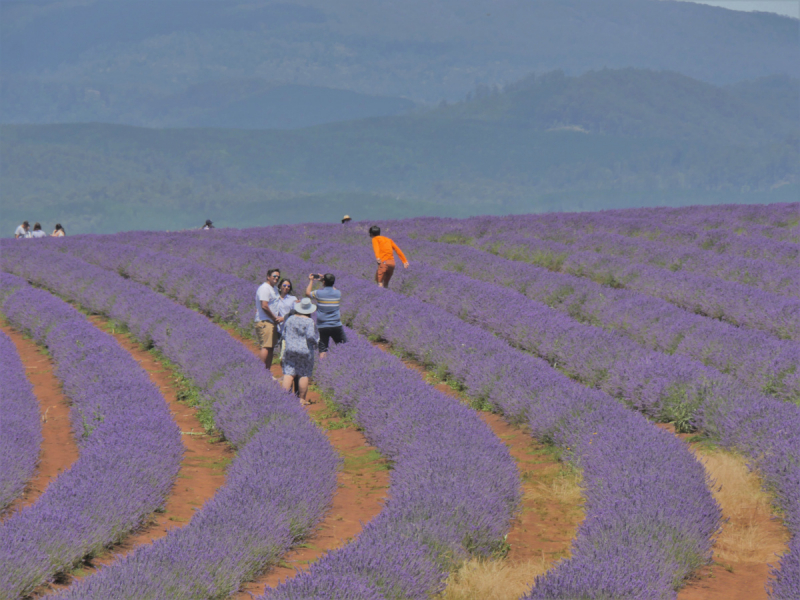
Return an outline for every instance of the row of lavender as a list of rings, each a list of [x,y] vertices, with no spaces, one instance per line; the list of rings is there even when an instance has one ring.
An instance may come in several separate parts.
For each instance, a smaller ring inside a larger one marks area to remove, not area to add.
[[[499,301],[496,287],[459,274],[442,271],[420,262],[415,269],[399,272],[396,290],[436,306],[499,336],[516,347],[535,353],[585,385],[598,388],[656,419],[675,423],[678,428],[687,427],[697,418],[695,413],[713,406],[730,402],[742,406],[770,401],[737,381],[695,361],[679,356],[670,356],[644,348],[629,339],[594,326],[582,324],[513,290],[506,290]],[[303,252],[315,261],[325,260],[338,269],[370,279],[371,264],[351,246],[331,243],[310,242]],[[800,410],[793,413],[800,419]]]
[[[775,338],[759,331],[747,330],[684,311],[666,302],[623,289],[611,289],[586,279],[508,260],[470,247],[430,242],[397,236],[398,243],[413,257],[415,267],[410,271],[399,271],[396,276],[397,281],[406,281],[406,274],[430,276],[436,281],[433,290],[447,284],[448,275],[442,279],[425,265],[459,273],[490,284],[485,293],[497,298],[499,285],[512,288],[531,300],[548,306],[574,319],[626,336],[644,348],[685,357],[732,376],[753,389],[789,401],[800,402],[800,343]],[[361,276],[371,276],[371,250],[365,242],[367,236],[366,227],[295,226],[278,229],[249,230],[227,236],[233,241],[284,250],[309,257],[316,253]],[[490,298],[485,303],[486,309],[500,308],[512,298],[502,290],[502,303]],[[355,246],[329,246],[328,242],[354,243],[361,242]],[[614,345],[624,348],[629,346],[620,341]]]
[[[549,223],[537,223],[537,227],[527,228],[525,235],[566,244],[571,251],[590,252],[623,258],[632,263],[663,268],[673,272],[686,272],[751,286],[777,295],[800,296],[800,272],[796,269],[797,265],[776,263],[766,259],[754,259],[735,257],[706,250],[661,242],[604,231],[578,234],[573,230],[569,230],[573,237],[567,238]]]
[[[666,207],[614,210],[603,212],[605,216],[628,220],[647,219],[651,231],[654,224],[658,227],[664,225],[710,230],[716,229],[733,231],[738,234],[753,236],[763,236],[781,240],[800,242],[800,203],[784,203],[767,205],[715,205],[689,206],[676,208]]]
[[[726,241],[736,239],[729,234],[749,238],[759,243],[764,243],[763,237],[796,244],[800,242],[800,202],[767,205],[726,205],[685,207],[673,209],[653,209],[610,211],[602,214],[627,223],[625,229],[633,235],[658,236],[666,226],[665,239],[669,239],[671,234],[676,234],[721,253],[727,250]]]
[[[141,525],[153,511],[162,506],[177,474],[183,450],[179,432],[158,390],[138,364],[108,335],[98,330],[73,308],[48,293],[31,287],[21,279],[0,273],[0,295],[3,313],[13,326],[28,333],[51,352],[66,395],[72,400],[71,421],[80,449],[79,459],[50,484],[37,502],[12,514],[0,527],[0,598],[9,599],[25,596],[60,572],[107,545],[117,542],[127,533]]]
[[[514,421],[529,423],[537,437],[559,445],[583,471],[587,488],[588,516],[576,539],[573,559],[565,562],[536,584],[535,597],[561,597],[589,593],[670,598],[677,583],[705,559],[719,514],[704,485],[704,475],[679,441],[647,424],[640,416],[621,407],[602,393],[590,391],[567,380],[539,360],[513,350],[494,337],[427,306],[378,289],[351,277],[342,277],[339,284],[348,291],[344,314],[360,331],[389,340],[395,346],[458,380],[476,401],[488,402]],[[178,290],[200,288],[210,279],[215,288],[227,281],[228,289],[241,289],[231,278],[146,249],[125,251],[117,245],[101,242],[92,250],[88,244],[77,250],[135,278],[141,278],[179,298],[191,295]],[[280,253],[265,253],[224,243],[205,243],[179,237],[162,238],[140,234],[126,238],[149,248],[162,246],[179,255],[189,256],[219,270],[241,274],[251,281],[258,280],[267,259],[297,277],[320,267]],[[242,303],[252,292],[252,285],[243,294]],[[340,377],[349,380],[353,374],[343,371]],[[360,363],[347,357],[342,364]],[[677,539],[671,536],[675,530],[682,532]]]
[[[726,321],[734,325],[762,330],[779,338],[800,341],[800,299],[776,295],[745,285],[690,273],[674,272],[668,269],[630,262],[624,258],[578,250],[560,242],[530,238],[512,233],[498,233],[467,240],[476,247],[510,259],[524,261],[552,270],[590,278],[599,283],[613,287],[621,287],[665,300],[683,309]],[[424,229],[418,228],[416,234],[435,241],[448,238],[440,233],[443,229],[440,224],[431,223]]]
[[[224,597],[282,555],[295,542],[306,535],[320,519],[335,490],[338,458],[325,437],[312,423],[293,397],[267,379],[257,358],[205,318],[133,282],[63,254],[50,252],[42,247],[20,249],[9,245],[3,248],[3,267],[43,285],[91,310],[125,324],[140,342],[156,347],[201,389],[201,403],[212,408],[216,425],[239,450],[228,471],[225,485],[195,516],[186,527],[176,529],[150,546],[145,546],[76,585],[59,597],[68,598],[179,598]],[[116,482],[118,498],[130,498],[132,481],[128,478]],[[91,479],[92,490],[113,490],[111,483]],[[156,450],[158,461],[164,461],[168,451],[162,443]],[[117,378],[128,371],[126,367],[112,370]],[[114,431],[118,438],[130,429],[127,422],[125,431]],[[108,364],[98,363],[99,368],[108,369]]]
[[[4,333],[0,332],[0,515],[23,492],[27,483],[32,477],[38,463],[42,437],[39,406],[30,383],[25,374],[25,369],[12,341]]]
[[[426,598],[444,588],[443,581],[451,569],[470,554],[486,557],[499,550],[519,501],[519,475],[506,447],[471,410],[424,383],[414,372],[405,367],[399,359],[379,350],[350,330],[348,344],[335,348],[317,367],[314,378],[342,412],[351,415],[382,454],[393,462],[390,497],[381,513],[365,527],[353,543],[333,551],[312,565],[310,570],[266,593],[262,598],[281,600],[313,598],[348,598],[363,600]]]
[[[371,441],[394,465],[389,501],[378,518],[368,524],[356,542],[323,558],[311,571],[270,593],[270,598],[313,597],[390,598],[424,598],[441,588],[442,581],[454,563],[470,552],[488,556],[506,533],[518,501],[519,478],[507,448],[472,411],[426,385],[397,359],[378,350],[352,333],[351,343],[321,364],[316,377],[343,412],[353,415]],[[173,297],[242,328],[252,324],[253,285],[165,255],[109,244],[100,245],[71,239],[65,247],[95,262],[169,293]],[[240,314],[246,305],[247,318],[239,319]],[[216,295],[214,290],[227,290],[223,296]]]
[[[788,264],[796,263],[800,252],[800,244],[758,235],[740,235],[737,231],[726,228],[708,229],[702,226],[680,225],[664,225],[656,216],[632,217],[626,212],[605,211],[593,213],[554,213],[542,215],[517,215],[509,217],[478,217],[461,221],[458,227],[462,232],[480,236],[488,234],[515,233],[528,237],[543,235],[548,239],[569,244],[573,240],[590,233],[613,233],[643,240],[656,240],[662,243],[706,251],[709,255],[722,254],[730,259],[745,258],[756,260],[767,260],[773,263]],[[800,204],[775,205],[783,215],[786,206],[795,210],[794,220],[796,224]]]
[[[795,407],[751,394],[709,369],[705,373],[712,385],[704,387],[702,368],[685,361],[682,372],[661,371],[661,380],[654,380],[650,390],[668,392],[679,390],[680,394],[668,393],[662,397],[679,411],[700,408],[694,418],[704,431],[727,446],[737,448],[757,461],[770,486],[776,491],[777,502],[787,513],[787,524],[794,535],[790,553],[783,558],[776,585],[776,597],[787,597],[787,591],[800,592],[800,573],[796,567],[800,546],[797,535],[800,530],[800,415]],[[459,289],[455,288],[454,276],[428,276],[418,290],[427,298],[437,298],[441,306],[456,312],[469,309],[463,299],[475,296],[476,282],[462,281]],[[505,320],[488,318],[480,323],[500,325],[502,331],[511,336],[519,335],[514,312],[510,311]],[[632,370],[620,359],[616,379],[607,385],[610,390],[628,378],[629,385],[639,374]],[[488,292],[487,298],[477,301],[473,315],[478,319],[500,307]],[[680,387],[682,381],[694,381],[695,399],[690,398],[691,384]],[[643,397],[642,389],[630,384],[628,392]],[[666,404],[656,402],[649,407],[656,415]],[[343,258],[353,256],[352,248],[337,255]],[[581,361],[573,361],[574,368],[582,368]],[[679,384],[670,390],[665,381]],[[536,327],[543,327],[544,321],[534,320]],[[563,332],[574,333],[574,328],[564,327]],[[328,257],[333,255],[329,248],[324,254]],[[527,340],[524,336],[515,338],[520,342]],[[645,373],[652,367],[644,364]],[[517,313],[516,317],[523,318],[523,313]],[[577,338],[576,349],[581,344]]]

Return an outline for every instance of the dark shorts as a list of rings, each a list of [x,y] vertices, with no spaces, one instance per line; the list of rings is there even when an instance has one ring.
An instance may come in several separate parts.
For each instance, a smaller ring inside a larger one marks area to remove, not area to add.
[[[318,348],[320,353],[327,352],[330,340],[337,344],[346,343],[346,336],[342,326],[337,327],[321,328],[319,330],[320,339]]]
[[[384,261],[379,264],[375,276],[375,280],[378,284],[382,284],[384,288],[387,287],[395,269],[395,265],[394,261]]]

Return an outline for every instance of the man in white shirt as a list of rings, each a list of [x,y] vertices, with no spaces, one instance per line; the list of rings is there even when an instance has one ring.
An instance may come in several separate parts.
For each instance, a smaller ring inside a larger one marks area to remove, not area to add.
[[[260,348],[260,358],[265,364],[265,368],[269,371],[273,359],[274,347],[276,340],[276,324],[283,321],[283,317],[278,317],[273,310],[280,296],[276,286],[280,278],[280,269],[270,269],[267,273],[266,281],[259,286],[256,293],[256,309],[255,324],[256,334]]]
[[[15,233],[15,239],[25,238],[29,238],[32,236],[29,225],[28,221],[23,221],[23,223],[16,228]]]

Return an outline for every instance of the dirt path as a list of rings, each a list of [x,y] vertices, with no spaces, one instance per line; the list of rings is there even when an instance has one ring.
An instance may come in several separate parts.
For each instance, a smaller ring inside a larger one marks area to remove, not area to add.
[[[722,530],[714,545],[714,563],[699,570],[678,594],[678,600],[767,600],[766,584],[769,579],[770,564],[777,565],[779,559],[777,555],[786,551],[789,538],[789,533],[779,520],[773,519],[769,496],[763,491],[757,474],[747,469],[745,460],[730,453],[710,451],[692,443],[692,448],[716,483],[714,495],[722,507],[724,519],[728,519],[722,526]]]
[[[713,547],[715,562],[698,570],[678,593],[678,600],[767,600],[766,584],[769,578],[770,564],[777,564],[779,554],[785,551],[789,536],[788,532],[778,520],[773,519],[769,496],[762,490],[757,474],[748,470],[745,459],[732,453],[710,448],[705,444],[691,442],[692,434],[675,434],[690,445],[690,449],[704,465],[715,484],[712,493],[721,506],[724,523]],[[657,424],[660,428],[675,433],[674,428],[667,424]]]
[[[43,439],[38,467],[22,495],[11,504],[5,515],[11,515],[15,510],[34,503],[57,475],[71,466],[78,457],[78,448],[72,433],[69,415],[70,402],[63,394],[60,381],[54,376],[54,366],[48,354],[33,341],[1,321],[0,328],[15,344],[17,351],[26,370],[26,374],[33,387],[33,392],[40,406]]]
[[[338,486],[329,511],[313,535],[301,546],[292,550],[285,555],[280,565],[270,569],[254,581],[244,584],[241,591],[231,597],[238,600],[250,600],[250,594],[261,595],[266,587],[273,587],[295,576],[298,570],[303,571],[327,552],[346,544],[359,534],[364,524],[376,516],[382,510],[389,484],[389,473],[386,462],[357,428],[339,418],[320,395],[310,389],[307,398],[314,403],[306,408],[310,415],[324,430],[331,444],[343,458],[344,464],[337,477]],[[226,328],[229,334],[257,355],[257,349],[252,340],[247,339]],[[280,376],[281,370],[279,365],[272,365],[272,375]]]
[[[178,387],[171,372],[161,365],[155,358],[128,335],[117,332],[111,328],[107,319],[94,315],[87,318],[99,328],[111,334],[122,348],[129,352],[148,374],[163,395],[173,418],[180,428],[185,452],[176,481],[167,499],[163,512],[154,513],[149,524],[126,537],[123,541],[94,558],[86,561],[80,568],[61,578],[45,591],[50,592],[61,591],[72,583],[95,572],[98,567],[112,563],[120,557],[127,555],[139,546],[150,543],[165,536],[169,530],[185,525],[202,506],[224,484],[226,468],[235,455],[228,444],[209,437],[195,415],[196,410],[178,401]]]
[[[535,440],[525,428],[510,425],[497,414],[480,411],[479,416],[506,445],[519,470],[523,495],[519,514],[513,521],[506,540],[509,547],[499,579],[506,581],[513,579],[519,581],[513,589],[508,589],[507,598],[516,598],[531,586],[535,576],[544,572],[558,560],[569,556],[570,547],[578,526],[583,519],[582,500],[578,474],[556,459],[556,455],[553,450]],[[429,383],[441,392],[468,404],[468,398],[445,383],[439,381],[419,363],[403,357],[404,364],[416,371]],[[377,347],[388,352],[392,349],[385,343],[375,343]],[[495,597],[507,597],[494,588]]]

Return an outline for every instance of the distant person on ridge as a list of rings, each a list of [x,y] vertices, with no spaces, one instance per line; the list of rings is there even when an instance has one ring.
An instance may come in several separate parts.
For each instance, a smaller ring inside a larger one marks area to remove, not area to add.
[[[277,325],[285,319],[276,315],[273,309],[277,310],[277,303],[280,297],[279,293],[275,286],[280,278],[280,269],[270,269],[267,273],[266,281],[259,286],[256,293],[256,305],[255,328],[260,351],[260,359],[264,362],[266,370],[270,372],[277,335]]]
[[[209,230],[214,228],[212,221],[209,219],[207,219],[204,225],[205,226],[202,226],[201,230]]]
[[[28,238],[33,237],[30,230],[29,221],[23,221],[22,224],[17,227],[15,231],[15,239]]]
[[[343,224],[350,222],[352,220],[350,216],[345,214],[341,221],[342,225]]]
[[[379,287],[388,288],[389,282],[393,274],[395,266],[394,253],[395,251],[403,263],[404,268],[408,268],[409,264],[405,256],[399,247],[390,238],[380,235],[380,226],[372,225],[368,231],[372,239],[372,244],[378,265],[378,267],[375,275],[375,279]]]
[[[65,231],[62,226],[61,224],[56,224],[54,230],[51,234],[51,237],[64,237],[65,235]]]
[[[319,346],[320,358],[325,358],[331,340],[337,344],[346,343],[347,341],[341,320],[340,310],[341,292],[334,287],[335,276],[329,272],[323,275],[315,274],[309,274],[309,282],[305,292],[307,296],[316,301],[319,310],[317,320],[317,325],[319,333]],[[314,291],[313,286],[316,280],[321,280],[323,285],[322,289]]]
[[[42,238],[47,237],[47,235],[41,228],[41,224],[37,222],[37,223],[34,224],[33,232],[31,233],[31,237],[34,238]]]

